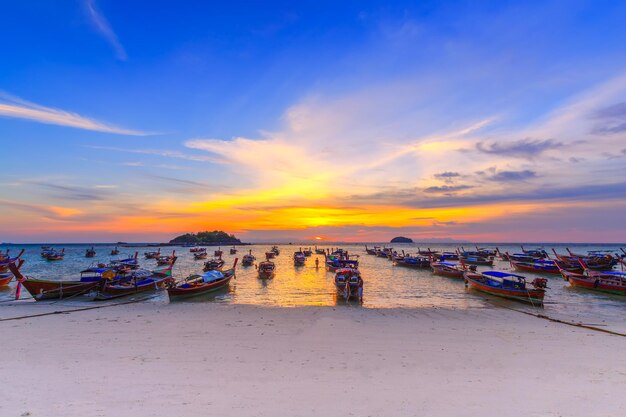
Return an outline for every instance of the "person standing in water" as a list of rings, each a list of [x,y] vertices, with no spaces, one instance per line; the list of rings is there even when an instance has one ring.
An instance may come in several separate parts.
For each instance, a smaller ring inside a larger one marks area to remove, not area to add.
[[[315,262],[315,266],[317,270],[319,267],[319,258],[316,257]]]

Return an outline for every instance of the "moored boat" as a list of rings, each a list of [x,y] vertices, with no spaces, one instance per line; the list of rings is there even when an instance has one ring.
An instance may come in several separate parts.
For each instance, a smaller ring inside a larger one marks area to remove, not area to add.
[[[3,253],[2,260],[0,260],[0,273],[4,273],[8,272],[9,268],[9,264],[15,263],[19,263],[23,254],[25,250],[23,248],[20,253],[16,256],[11,258],[10,256],[9,258],[9,253],[8,249],[4,254]]]
[[[242,259],[242,266],[251,266],[253,265],[256,258],[253,254],[252,256],[252,250],[250,250],[248,254],[244,255]]]
[[[174,300],[192,297],[201,295],[220,290],[227,287],[230,283],[231,279],[235,277],[235,270],[238,259],[235,259],[233,266],[229,269],[224,271],[215,271],[217,270],[208,271],[201,275],[197,274],[189,276],[184,280],[175,284],[170,285],[167,290],[170,300]]]
[[[396,265],[414,268],[430,268],[430,260],[423,256],[403,256],[402,258],[395,262]]]
[[[238,250],[237,249],[234,245],[232,248],[231,247],[229,253],[232,255],[236,254]]]
[[[304,266],[306,261],[306,257],[302,250],[295,252],[293,256],[294,266]]]
[[[486,293],[505,298],[528,303],[535,305],[542,305],[548,281],[544,278],[536,278],[528,285],[524,276],[498,271],[485,271],[481,273],[467,270],[464,274],[465,283],[471,288]],[[533,288],[529,288],[530,284]]]
[[[462,264],[457,264],[450,262],[442,261],[437,262],[431,262],[430,266],[432,269],[434,275],[442,276],[452,278],[456,278],[463,279],[465,273],[468,269],[475,271],[477,266],[470,266],[468,267]]]
[[[158,266],[163,266],[173,264],[176,260],[175,251],[173,251],[171,255],[163,255],[156,258],[156,262]]]
[[[315,247],[315,253],[318,254],[324,255],[326,253],[324,249],[321,249],[316,246]]]
[[[208,256],[206,249],[202,251],[197,251],[193,252],[193,256],[195,260],[202,260],[207,258]]]
[[[362,300],[364,283],[359,271],[355,268],[341,268],[336,271],[335,278],[335,285],[339,295],[341,295],[345,300],[354,299]]]
[[[119,250],[117,246],[115,248],[111,250],[110,254],[111,256],[115,256],[119,254],[120,251]]]
[[[257,268],[258,276],[259,279],[270,279],[274,278],[275,272],[275,264],[268,260],[266,261],[260,262]]]
[[[626,272],[613,270],[601,271],[596,271],[588,269],[583,261],[581,264],[583,271],[582,273],[569,271],[562,268],[560,263],[557,262],[561,274],[565,280],[569,282],[571,286],[595,291],[620,295],[626,295]]]
[[[63,260],[65,255],[64,248],[60,251],[55,250],[51,252],[46,253],[46,257],[45,255],[46,260],[51,261],[58,261]]]
[[[158,258],[161,254],[161,250],[160,248],[156,251],[152,251],[144,252],[144,255],[145,259],[154,259]]]
[[[171,275],[171,271],[174,263],[153,271],[141,270],[132,271],[130,274],[118,279],[101,281],[98,286],[99,288],[95,296],[94,300],[107,300],[140,293],[147,293],[167,288],[174,280]]]
[[[203,269],[204,273],[205,272],[213,270],[220,270],[226,262],[220,257],[215,257],[205,262]]]
[[[277,246],[273,246],[271,250],[271,252],[273,252],[275,256],[278,256],[280,253],[280,251],[278,247]]]
[[[377,255],[377,253],[380,249],[380,247],[376,246],[375,246],[372,248],[368,248],[367,244],[366,246],[365,244],[365,250],[368,255]]]

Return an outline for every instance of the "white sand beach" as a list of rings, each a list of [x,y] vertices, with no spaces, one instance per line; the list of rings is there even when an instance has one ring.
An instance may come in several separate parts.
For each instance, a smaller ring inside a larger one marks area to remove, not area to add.
[[[555,323],[507,310],[377,309],[338,307],[274,308],[206,303],[155,304],[141,303],[72,313],[1,322],[2,354],[0,358],[0,416],[272,416],[625,416],[626,410],[626,338]],[[59,307],[32,304],[0,307],[1,318],[53,310]]]

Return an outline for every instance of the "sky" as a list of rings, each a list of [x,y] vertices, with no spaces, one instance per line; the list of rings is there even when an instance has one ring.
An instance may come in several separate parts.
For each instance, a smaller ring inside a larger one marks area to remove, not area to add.
[[[450,239],[490,242],[626,242],[626,80],[626,2],[611,1],[270,1],[199,2],[195,1],[39,0],[24,2],[0,1],[0,141],[5,155],[0,166],[0,242],[134,242],[165,241],[186,232],[222,229],[247,241],[385,241],[400,235],[423,241]]]

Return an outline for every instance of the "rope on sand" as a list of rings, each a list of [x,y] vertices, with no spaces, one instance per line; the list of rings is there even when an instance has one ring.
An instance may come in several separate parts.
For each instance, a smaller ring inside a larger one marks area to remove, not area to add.
[[[614,331],[580,323],[576,323],[553,318],[543,314],[529,312],[509,307],[501,306],[504,308],[521,313],[543,319],[553,322],[590,330],[597,331],[617,336],[626,337],[626,334],[617,332]]]
[[[117,306],[124,305],[146,301],[159,296],[158,294],[151,297],[146,298],[134,299],[127,301],[110,304],[100,305],[67,310],[58,310],[50,312],[29,315],[14,317],[4,318],[0,319],[0,322],[8,321],[19,320],[38,317],[61,314],[71,314],[69,313],[84,311]]]

